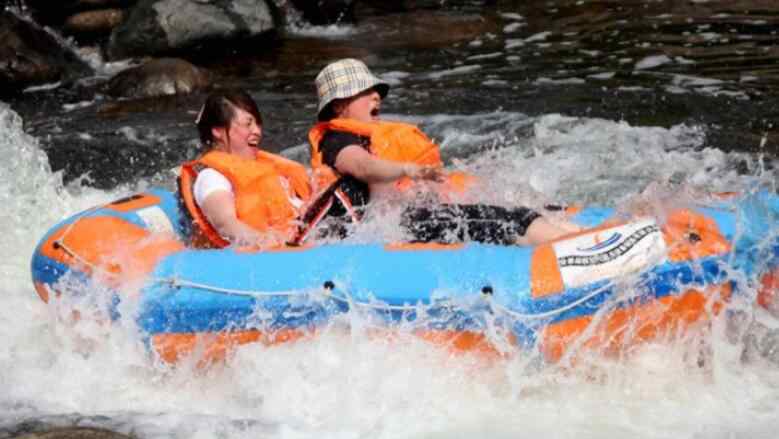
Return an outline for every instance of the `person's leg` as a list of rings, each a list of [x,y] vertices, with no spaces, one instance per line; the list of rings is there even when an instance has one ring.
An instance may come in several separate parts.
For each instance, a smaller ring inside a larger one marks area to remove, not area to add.
[[[517,235],[523,235],[526,229],[535,218],[540,216],[528,208],[517,208],[509,209],[497,206],[481,205],[440,204],[430,207],[416,206],[407,208],[403,214],[402,224],[407,230],[415,242],[435,242],[440,243],[475,242],[504,245],[516,245]]]
[[[472,205],[442,204],[431,207],[409,207],[403,213],[401,225],[407,229],[414,242],[435,242],[442,243],[465,242],[475,242],[504,245],[535,245],[581,231],[580,226],[563,221],[558,222],[542,216],[534,210],[524,207],[509,208],[487,205]]]
[[[429,242],[444,243],[462,242],[464,239],[462,225],[456,220],[457,216],[450,208],[438,205],[433,207],[409,206],[403,211],[401,219],[401,226],[409,233],[411,242],[420,242],[425,243]]]
[[[581,231],[581,227],[571,223],[559,223],[553,222],[544,217],[537,217],[527,227],[524,235],[519,235],[516,241],[518,245],[538,245],[543,243],[561,238],[567,235]]]
[[[491,236],[495,237],[495,243],[507,245],[513,244],[520,245],[536,245],[582,231],[581,227],[573,223],[547,216],[543,216],[534,210],[526,207],[505,208],[496,206],[488,206],[476,205],[467,207],[477,207],[477,215],[472,219],[477,220],[476,224],[482,224],[490,229]]]

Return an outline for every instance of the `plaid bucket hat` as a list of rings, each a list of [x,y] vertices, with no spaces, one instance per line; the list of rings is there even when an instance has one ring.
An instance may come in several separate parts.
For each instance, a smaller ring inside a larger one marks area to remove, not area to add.
[[[326,115],[326,111],[334,100],[352,97],[368,89],[375,88],[382,98],[386,97],[390,87],[388,83],[374,76],[363,62],[355,59],[342,59],[328,65],[320,71],[315,80],[319,101],[317,113],[320,121]]]

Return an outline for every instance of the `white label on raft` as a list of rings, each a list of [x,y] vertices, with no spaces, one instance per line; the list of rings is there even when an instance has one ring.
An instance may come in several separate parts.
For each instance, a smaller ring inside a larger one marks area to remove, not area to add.
[[[653,219],[644,219],[635,222],[587,234],[558,242],[553,245],[564,284],[567,288],[578,287],[598,281],[623,276],[666,261],[666,245],[659,227]]]
[[[156,233],[174,233],[174,229],[170,220],[163,210],[157,206],[152,206],[143,208],[136,211],[137,214],[142,220],[150,231]]]

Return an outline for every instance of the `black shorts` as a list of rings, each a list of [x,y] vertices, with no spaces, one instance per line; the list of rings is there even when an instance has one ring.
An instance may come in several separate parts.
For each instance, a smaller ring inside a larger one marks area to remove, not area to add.
[[[450,243],[472,241],[491,244],[510,245],[516,244],[517,238],[525,235],[532,222],[541,216],[537,211],[524,207],[508,208],[486,205],[473,205],[441,204],[431,208],[425,207],[409,207],[402,214],[401,225],[411,233],[414,242],[427,242]]]

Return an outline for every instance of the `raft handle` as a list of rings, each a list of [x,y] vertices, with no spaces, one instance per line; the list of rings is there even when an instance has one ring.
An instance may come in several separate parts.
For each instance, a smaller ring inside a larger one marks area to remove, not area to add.
[[[688,241],[694,244],[702,241],[702,237],[697,233],[693,232],[688,232],[687,237]]]
[[[159,282],[170,287],[170,288],[178,290],[182,288],[183,285],[181,283],[178,278],[174,277],[169,278],[165,279],[160,279]]]

